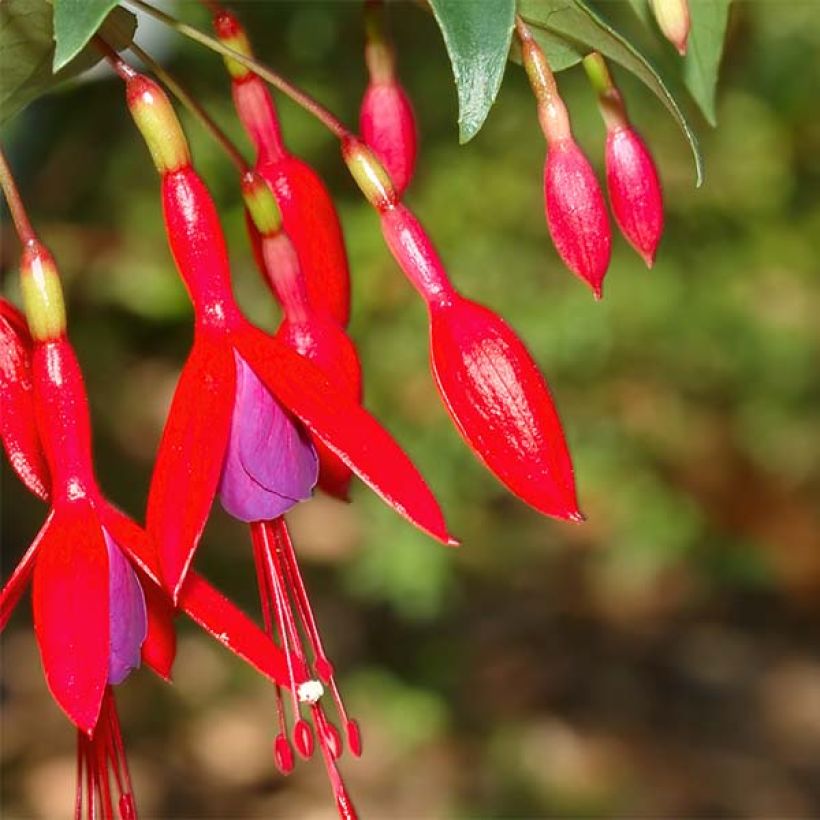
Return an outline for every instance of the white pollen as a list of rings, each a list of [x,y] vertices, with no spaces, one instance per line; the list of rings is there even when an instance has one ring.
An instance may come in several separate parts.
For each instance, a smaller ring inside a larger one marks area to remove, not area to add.
[[[321,698],[324,693],[324,688],[322,684],[319,680],[313,679],[304,682],[298,686],[297,695],[300,702],[314,704]]]

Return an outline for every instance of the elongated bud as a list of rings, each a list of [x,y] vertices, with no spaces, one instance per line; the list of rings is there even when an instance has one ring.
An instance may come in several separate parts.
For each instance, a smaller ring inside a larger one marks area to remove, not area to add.
[[[602,56],[595,53],[584,58],[584,66],[591,83],[598,93],[599,107],[607,129],[607,136],[605,152],[607,183],[610,201],[616,222],[625,237],[644,259],[648,267],[652,267],[663,228],[663,208],[661,187],[655,165],[650,153],[643,141],[630,125],[623,99],[612,78]]]
[[[603,280],[609,264],[611,251],[611,233],[601,190],[591,166],[573,138],[567,109],[560,97],[554,77],[544,53],[520,17],[516,21],[516,29],[521,43],[523,63],[536,98],[540,125],[548,144],[544,175],[545,211],[549,231],[556,249],[566,265],[589,284],[597,298],[601,298]]]
[[[272,191],[264,178],[254,170],[248,170],[242,177],[241,183],[243,198],[252,222],[257,231],[264,237],[274,235],[280,232],[282,227],[282,215]]]
[[[383,4],[379,2],[368,2],[365,7],[366,46],[365,53],[370,79],[360,110],[360,132],[365,141],[380,157],[389,173],[400,197],[412,178],[417,152],[417,131],[412,104],[395,74],[395,59],[392,45],[385,39],[383,32]]]
[[[214,15],[213,24],[215,32],[222,43],[229,48],[246,57],[253,57],[252,48],[243,27],[237,18],[227,10],[221,10]],[[253,73],[241,63],[230,57],[223,55],[224,65],[233,79],[242,79]]]
[[[52,341],[64,336],[66,329],[66,318],[62,287],[54,261],[47,249],[38,242],[34,241],[27,244],[24,249],[21,261],[21,286],[26,316],[32,338],[36,342]]]
[[[485,307],[459,297],[447,304],[431,309],[431,361],[436,381],[450,415],[464,438],[482,461],[512,492],[544,514],[573,521],[583,520],[577,504],[572,463],[559,419],[543,377],[525,346],[503,320]]]
[[[682,56],[686,54],[691,23],[688,0],[650,0],[654,15],[659,27],[664,35]]]
[[[362,142],[354,137],[346,137],[342,143],[342,156],[350,172],[357,184],[368,200],[378,211],[382,212],[395,206],[398,201],[398,196],[390,176],[372,150]]]

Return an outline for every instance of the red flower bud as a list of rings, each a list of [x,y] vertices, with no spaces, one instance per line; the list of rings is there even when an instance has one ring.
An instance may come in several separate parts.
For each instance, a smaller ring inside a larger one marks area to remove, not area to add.
[[[590,285],[596,297],[601,298],[603,280],[609,264],[611,251],[611,233],[602,194],[593,170],[580,148],[571,137],[567,137],[549,146],[544,176],[546,218],[551,236],[559,254],[570,269]]]
[[[451,417],[461,433],[482,461],[511,491],[541,512],[555,517],[577,521],[584,520],[577,505],[572,464],[558,415],[540,371],[522,342],[503,320],[485,307],[457,296],[450,302],[430,304],[431,328],[431,361],[437,383]]]
[[[622,233],[644,259],[648,267],[652,267],[663,228],[663,209],[661,188],[656,168],[650,153],[640,136],[630,126],[609,130],[606,142],[606,171],[609,196],[615,219]]]

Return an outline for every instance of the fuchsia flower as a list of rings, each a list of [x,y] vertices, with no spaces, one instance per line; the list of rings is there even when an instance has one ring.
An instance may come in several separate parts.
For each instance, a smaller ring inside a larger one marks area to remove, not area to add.
[[[369,74],[369,83],[361,104],[360,115],[360,130],[362,138],[376,153],[390,175],[398,196],[402,195],[412,179],[417,153],[417,129],[412,104],[396,75],[394,49],[386,39],[383,30],[383,4],[378,0],[368,0],[365,5],[365,21],[366,37],[365,56]]]
[[[537,101],[539,122],[548,144],[544,175],[545,213],[550,234],[559,254],[567,266],[590,285],[597,299],[602,298],[602,286],[611,256],[611,232],[604,202],[596,177],[588,161],[573,138],[567,109],[560,97],[555,80],[545,55],[522,20],[517,17],[516,24],[522,50],[522,60]]]
[[[357,403],[362,399],[361,368],[355,346],[333,317],[311,303],[294,246],[282,228],[281,213],[267,183],[258,173],[251,171],[244,175],[242,184],[251,233],[255,240],[255,251],[261,272],[283,308],[284,318],[276,333],[276,338],[315,364],[338,391]],[[350,469],[318,439],[311,437],[320,461],[319,486],[333,496],[346,501],[351,475]]]
[[[605,155],[608,191],[615,219],[622,233],[644,259],[648,267],[652,267],[663,229],[663,208],[661,187],[653,159],[643,141],[630,125],[623,98],[615,84],[604,59],[598,52],[586,56],[583,62],[588,78],[598,94],[599,108],[607,130]]]
[[[523,343],[507,325],[489,309],[463,298],[450,283],[443,265],[425,231],[410,211],[399,201],[388,174],[368,147],[352,136],[342,143],[344,160],[365,195],[379,213],[383,234],[391,253],[427,304],[430,322],[431,363],[437,386],[456,426],[479,458],[514,494],[545,514],[576,521],[582,520],[576,497],[572,464],[561,425],[543,377]]]
[[[65,317],[58,275],[51,255],[34,239],[25,248],[20,270],[31,335],[20,313],[5,301],[0,302],[0,397],[3,403],[2,442],[24,484],[52,505],[47,520],[0,593],[0,630],[4,627],[32,577],[34,624],[48,686],[52,695],[78,729],[78,773],[76,815],[113,817],[112,780],[119,796],[115,802],[123,819],[137,816],[111,687],[122,682],[143,660],[165,679],[169,677],[175,651],[172,606],[160,589],[154,546],[143,531],[102,496],[92,468],[89,416],[82,375],[65,331]],[[283,686],[302,682],[288,667],[281,651],[250,621],[200,578],[192,575],[181,597],[181,607],[221,642]]]
[[[311,302],[316,308],[326,311],[344,328],[349,321],[349,271],[343,236],[334,205],[321,179],[306,163],[288,152],[284,145],[273,100],[263,81],[235,60],[225,59],[226,65],[231,75],[233,96],[237,112],[257,152],[256,169],[266,180],[274,191],[282,216],[285,231],[295,245]],[[223,10],[214,15],[213,23],[216,34],[223,43],[239,53],[251,57],[253,52],[241,22],[232,13]]]

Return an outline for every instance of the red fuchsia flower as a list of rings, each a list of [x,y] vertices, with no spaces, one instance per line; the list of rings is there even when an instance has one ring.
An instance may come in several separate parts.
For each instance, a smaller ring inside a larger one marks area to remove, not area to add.
[[[113,818],[115,803],[122,819],[137,816],[112,691],[143,660],[162,677],[168,679],[175,652],[173,609],[160,587],[154,546],[140,528],[108,502],[98,488],[92,465],[89,414],[81,371],[65,334],[65,316],[58,274],[48,251],[34,239],[26,243],[21,266],[21,279],[30,333],[17,310],[4,301],[0,307],[0,394],[4,410],[12,408],[15,424],[2,426],[3,443],[26,486],[52,505],[46,522],[0,593],[0,630],[4,627],[32,577],[34,624],[47,682],[57,702],[78,729],[78,774],[76,816]],[[192,576],[182,593],[181,607],[216,638],[282,686],[304,679],[285,672],[287,665],[282,653],[257,627],[198,576]]]
[[[663,230],[663,207],[661,186],[653,159],[645,144],[629,123],[623,99],[613,80],[601,54],[594,53],[584,58],[584,65],[591,82],[599,96],[599,105],[607,130],[605,155],[608,193],[615,218],[622,233],[644,259],[648,267],[652,267]]]
[[[402,195],[412,179],[417,153],[417,129],[412,104],[396,75],[394,49],[384,36],[383,7],[381,0],[367,0],[365,7],[365,23],[366,37],[365,56],[370,80],[360,108],[360,130],[362,138],[374,150],[390,175],[398,196]]]
[[[256,169],[268,182],[275,194],[282,216],[285,231],[295,245],[311,302],[318,309],[326,310],[344,329],[349,321],[350,284],[347,257],[339,219],[327,189],[312,168],[285,149],[274,102],[263,81],[235,60],[226,57],[225,64],[231,76],[233,98],[238,115],[257,153]],[[244,29],[233,13],[223,10],[215,14],[213,20],[215,32],[224,44],[240,54],[251,57],[252,50]]]
[[[544,175],[545,209],[549,231],[558,253],[569,268],[590,285],[597,300],[602,297],[603,280],[608,268],[611,254],[611,233],[603,197],[592,167],[572,136],[568,112],[560,96],[546,57],[519,16],[516,25],[522,49],[522,59],[537,101],[539,122],[548,144]]]
[[[572,465],[562,428],[543,376],[527,350],[511,328],[492,311],[461,296],[450,283],[442,263],[419,221],[398,199],[389,176],[371,150],[359,140],[351,136],[343,142],[342,154],[359,187],[379,213],[383,234],[393,256],[427,304],[430,319],[431,363],[437,387],[457,428],[479,458],[514,494],[544,514],[576,521],[582,520],[576,497]]]
[[[310,301],[295,248],[282,228],[281,214],[267,182],[257,172],[249,171],[243,176],[242,187],[252,231],[258,240],[257,245],[260,268],[269,286],[274,292],[283,308],[284,318],[276,333],[276,338],[316,365],[336,390],[357,403],[362,401],[361,368],[355,346],[338,323],[327,312],[315,308]],[[311,437],[320,461],[318,485],[328,493],[343,500],[347,499],[351,471],[321,440]]]
[[[129,69],[126,73],[128,106],[146,141],[161,178],[165,225],[174,259],[194,305],[196,325],[193,347],[178,384],[158,453],[148,504],[148,528],[156,536],[165,583],[176,599],[179,593],[225,469],[229,447],[240,453],[240,466],[261,488],[292,500],[304,497],[277,485],[266,473],[269,454],[236,438],[253,420],[261,402],[273,401],[289,420],[296,418],[403,517],[440,541],[453,544],[437,502],[412,463],[385,430],[366,411],[335,388],[312,363],[246,321],[232,296],[227,253],[215,207],[208,191],[192,167],[186,140],[167,97],[155,83]],[[263,384],[263,390],[237,390],[239,376],[244,381],[249,374]],[[262,442],[268,433],[262,427],[248,434],[247,441]],[[177,503],[181,486],[187,490],[187,504]],[[301,464],[306,449],[293,446]]]
[[[691,24],[688,0],[649,0],[659,27],[664,36],[672,43],[681,56],[685,55],[687,51],[688,40]]]

